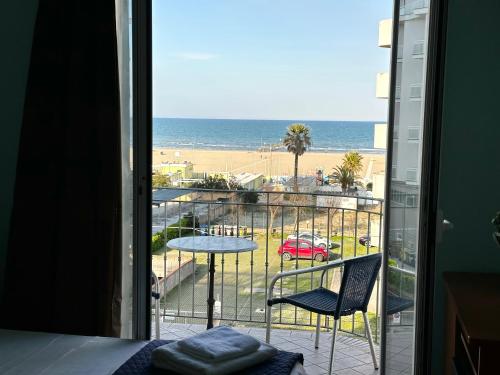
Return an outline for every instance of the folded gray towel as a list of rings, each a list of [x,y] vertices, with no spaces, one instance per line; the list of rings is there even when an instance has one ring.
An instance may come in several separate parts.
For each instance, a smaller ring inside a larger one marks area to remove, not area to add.
[[[260,346],[260,342],[256,339],[248,335],[242,334],[229,327],[221,326],[209,330],[178,342],[179,348],[186,353],[200,359],[213,362],[218,362],[246,355],[256,351]]]
[[[277,353],[277,349],[267,344],[262,343],[258,350],[244,356],[235,358],[220,362],[208,362],[191,356],[180,350],[178,342],[173,342],[157,348],[152,352],[152,362],[154,366],[163,369],[178,372],[187,375],[221,375],[233,373],[255,365],[271,358]]]

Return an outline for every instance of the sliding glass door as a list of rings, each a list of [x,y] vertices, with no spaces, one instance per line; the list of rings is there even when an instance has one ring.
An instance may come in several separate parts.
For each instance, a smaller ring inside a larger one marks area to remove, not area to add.
[[[442,26],[442,21],[437,21],[438,0],[401,0],[396,2],[393,23],[390,116],[388,171],[386,200],[387,206],[385,236],[386,252],[385,285],[385,307],[382,362],[386,374],[411,374],[423,371],[422,354],[426,350],[421,334],[429,323],[424,316],[426,295],[431,288],[425,288],[425,281],[433,277],[429,253],[432,246],[432,213],[429,209],[432,192],[432,171],[438,161],[438,156],[433,152],[439,125],[438,116],[434,117],[436,106],[440,99],[435,91],[439,80],[439,63],[436,48],[438,31]]]

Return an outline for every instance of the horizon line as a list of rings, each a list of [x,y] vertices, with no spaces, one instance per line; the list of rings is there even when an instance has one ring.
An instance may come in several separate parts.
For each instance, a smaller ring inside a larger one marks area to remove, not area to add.
[[[238,120],[261,121],[282,121],[305,122],[309,121],[318,122],[366,122],[383,123],[387,123],[387,120],[341,120],[337,119],[333,120],[333,119],[328,120],[322,119],[324,120],[304,119],[283,119],[261,118],[234,118],[226,117],[228,118],[222,117],[194,117],[172,116],[154,116],[153,114],[152,118],[169,119],[182,119],[205,120]]]

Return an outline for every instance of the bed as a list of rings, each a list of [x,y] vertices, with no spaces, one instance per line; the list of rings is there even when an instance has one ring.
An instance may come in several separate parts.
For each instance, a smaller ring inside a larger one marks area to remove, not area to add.
[[[114,338],[81,336],[21,331],[4,330],[0,329],[0,374],[7,375],[35,375],[39,374],[50,375],[84,374],[88,375],[107,374],[112,374],[130,358],[150,342]],[[291,370],[291,375],[301,375],[306,374],[302,365],[298,361]]]

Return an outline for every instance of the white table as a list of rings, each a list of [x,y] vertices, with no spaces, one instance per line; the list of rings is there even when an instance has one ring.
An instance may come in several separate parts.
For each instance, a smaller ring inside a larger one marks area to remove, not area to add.
[[[207,301],[208,311],[208,316],[207,329],[213,328],[213,307],[215,302],[214,297],[214,286],[215,264],[215,254],[235,253],[251,251],[257,249],[258,245],[254,242],[246,239],[234,237],[206,236],[196,236],[192,237],[183,237],[170,240],[167,244],[167,248],[198,253],[210,253],[209,278],[209,296]]]

